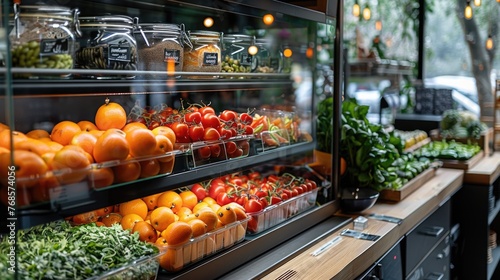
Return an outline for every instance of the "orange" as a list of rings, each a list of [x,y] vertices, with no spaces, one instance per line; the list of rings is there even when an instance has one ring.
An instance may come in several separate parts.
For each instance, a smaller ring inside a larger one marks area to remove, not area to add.
[[[176,143],[176,136],[174,131],[170,127],[164,126],[158,126],[152,130],[153,134],[158,135],[163,135],[167,137],[171,142],[172,143]]]
[[[43,138],[39,140],[46,142],[46,144],[50,147],[53,152],[56,152],[62,149],[64,146],[56,142],[51,140],[49,141],[44,141],[45,138]]]
[[[92,130],[96,130],[98,129],[96,125],[90,121],[86,120],[82,120],[82,121],[77,122],[77,124],[80,128],[83,131],[90,132]]]
[[[237,216],[235,211],[232,206],[226,205],[221,207],[220,207],[216,213],[220,222],[223,224],[221,225],[227,225],[233,223],[237,221]]]
[[[83,153],[88,159],[90,163],[94,163],[94,159],[92,155],[88,153],[81,147],[76,145],[69,144],[65,146],[63,146],[63,148],[61,150],[69,149],[74,150],[78,152]]]
[[[139,239],[142,241],[153,243],[156,241],[157,237],[157,233],[153,226],[145,221],[140,221],[136,223],[135,223],[132,229],[132,233],[137,232],[139,233]]]
[[[197,213],[199,211],[204,208],[209,208],[210,210],[210,206],[207,202],[201,201],[203,202],[198,202],[193,208],[193,210],[192,208],[193,213]]]
[[[155,240],[155,245],[159,246],[160,248],[163,247],[168,246],[168,244],[165,238],[161,236],[158,236],[156,242]]]
[[[106,99],[104,104],[99,107],[95,115],[95,124],[99,130],[107,130],[113,128],[118,129],[122,129],[125,125],[127,121],[127,115],[123,107],[119,104],[114,102],[110,102],[109,99]]]
[[[140,161],[141,171],[140,178],[146,178],[158,175],[160,171],[160,165],[158,160],[156,159],[150,159],[148,160],[144,160]]]
[[[63,148],[55,153],[53,158],[51,162],[51,166],[52,170],[64,170],[58,177],[59,181],[64,184],[76,183],[81,181],[87,176],[88,172],[88,168],[91,163],[85,151],[81,150],[78,146],[68,145]]]
[[[122,129],[125,133],[127,133],[132,130],[138,128],[148,129],[147,128],[147,126],[143,123],[135,121],[134,121],[126,124]]]
[[[138,215],[133,213],[129,213],[131,214],[123,215],[120,221],[120,224],[124,230],[132,230],[136,222],[144,221],[145,220]]]
[[[217,212],[220,208],[221,206],[219,204],[215,203],[216,204],[212,204],[208,206],[215,212]]]
[[[17,131],[12,131],[8,129],[7,129],[0,131],[0,147],[6,148],[7,149],[11,149],[11,132],[12,134],[13,143],[15,144],[16,142],[25,140],[28,138],[24,133]]]
[[[6,148],[2,147],[0,147],[0,154],[3,153],[10,152],[10,150]]]
[[[96,214],[100,217],[103,217],[111,213],[112,212],[114,207],[113,206],[109,206],[107,207],[100,208],[96,210],[95,209]]]
[[[65,120],[58,123],[54,126],[50,135],[51,140],[61,144],[62,145],[66,145],[70,144],[71,140],[76,133],[81,131],[81,129],[78,125],[78,124],[72,121]]]
[[[114,174],[113,170],[109,167],[99,167],[101,168],[91,169],[89,174],[89,178],[91,181],[94,188],[97,189],[106,187],[112,185],[114,181]]]
[[[148,210],[155,210],[153,209],[157,208],[157,203],[158,197],[163,193],[159,193],[151,195],[142,198],[145,203],[147,204]]]
[[[42,155],[41,156],[41,157],[45,162],[49,168],[50,169],[52,169],[52,162],[54,158],[55,154],[55,152],[51,151],[52,152],[48,152]]]
[[[216,213],[209,208],[205,208],[195,213],[196,217],[204,222],[207,226],[207,232],[214,230],[217,226],[218,221],[218,217]]]
[[[113,212],[110,213],[102,217],[101,220],[105,225],[109,227],[110,226],[113,224],[117,223],[120,224],[122,217],[120,214]]]
[[[247,215],[245,211],[244,207],[235,202],[228,203],[234,210],[238,221],[243,220],[247,218]]]
[[[118,129],[112,129],[106,130],[97,140],[94,146],[93,155],[95,161],[99,163],[102,162],[114,160],[124,160],[128,157],[130,148],[128,143],[125,137],[126,136],[124,132]]]
[[[178,220],[180,221],[189,222],[189,221],[194,219],[198,219],[194,213],[184,213],[178,216],[179,218]]]
[[[173,143],[164,135],[156,135],[155,138],[156,142],[156,146],[154,150],[153,154],[158,155],[164,155],[162,156],[157,159],[161,162],[169,162],[173,160],[175,156],[174,155],[164,156],[167,154],[173,151],[174,147]]]
[[[153,227],[160,232],[166,229],[171,223],[175,222],[175,216],[173,212],[170,208],[164,206],[154,209],[151,213],[150,220]]]
[[[71,220],[73,224],[77,225],[88,224],[94,222],[95,222],[98,220],[98,216],[96,215],[95,211],[91,211],[87,212],[79,214],[73,216]]]
[[[26,136],[33,139],[50,138],[50,134],[46,131],[42,129],[36,129],[32,130],[27,133],[26,132]]]
[[[158,159],[160,167],[159,174],[171,174],[173,171],[175,161],[173,160],[172,160],[168,162],[162,162]]]
[[[23,141],[18,141],[14,143],[14,149],[17,150],[24,150],[33,152],[41,156],[42,155],[53,150],[52,149],[46,142],[36,139],[28,138]]]
[[[136,180],[140,177],[141,171],[141,167],[140,163],[136,160],[132,159],[130,156],[123,162],[116,166],[113,166],[112,169],[114,173],[114,177],[115,183],[119,183],[128,182]]]
[[[186,243],[191,239],[192,235],[192,230],[191,226],[187,223],[182,221],[178,221],[171,223],[163,232],[162,230],[161,236],[164,237],[169,245],[174,246]]]
[[[340,159],[340,175],[343,175],[345,172],[347,167],[347,163],[345,159],[342,156]]]
[[[26,187],[31,187],[38,183],[35,177],[43,175],[49,170],[44,160],[38,155],[32,152],[28,151],[18,150],[20,151],[15,151],[13,155],[14,165],[16,168],[16,180],[17,187],[21,188]],[[0,154],[0,177],[2,184],[6,185],[11,164],[11,152]]]
[[[130,149],[130,154],[134,157],[139,157],[153,155],[156,149],[157,144],[155,136],[149,129],[145,128],[138,128],[130,130],[126,133],[126,139],[129,145]]]
[[[119,212],[122,216],[126,216],[128,214],[136,214],[140,216],[143,220],[146,218],[148,211],[147,205],[146,204],[142,199],[138,198],[127,202],[121,203],[119,207]]]
[[[207,232],[207,226],[202,220],[198,219],[194,219],[187,222],[191,227],[192,229],[192,236],[195,237],[201,236]]]
[[[51,176],[45,176],[39,179],[38,184],[31,188],[30,189],[30,193],[31,201],[36,202],[44,202],[49,201],[52,199],[57,199],[60,195],[62,191],[60,188],[56,188],[60,185],[55,176],[49,175]]]
[[[3,123],[0,123],[0,131],[6,130],[10,129],[9,126]]]
[[[163,206],[165,206],[169,208],[174,212],[172,213],[177,213],[182,206],[183,206],[183,202],[181,197],[177,192],[170,190],[163,193],[158,198],[158,202],[157,200],[158,207]]]
[[[104,134],[105,131],[96,129],[97,130],[90,130],[89,132],[98,138],[103,134]]]
[[[93,155],[93,152],[94,146],[97,141],[97,137],[88,131],[82,130],[74,135],[70,142],[70,144],[79,146],[84,150],[91,155]]]
[[[217,201],[213,198],[209,196],[206,196],[202,201],[207,203],[208,205],[217,204]]]
[[[160,266],[167,271],[172,272],[174,272],[182,269],[184,264],[183,254],[183,250],[179,248],[168,248],[165,254],[162,255],[159,260]]]
[[[177,214],[179,217],[180,218],[185,215],[192,214],[192,210],[189,208],[185,206],[183,206],[178,210]]]
[[[187,191],[183,191],[179,194],[182,200],[182,205],[192,210],[194,207],[198,202],[198,200],[196,194],[190,190],[185,190]]]

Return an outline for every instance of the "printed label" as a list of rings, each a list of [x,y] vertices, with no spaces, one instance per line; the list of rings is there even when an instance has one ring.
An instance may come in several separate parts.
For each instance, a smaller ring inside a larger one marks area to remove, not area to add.
[[[166,62],[170,60],[172,60],[176,63],[174,64],[177,65],[180,63],[180,50],[166,49],[164,49],[164,61]]]
[[[206,66],[214,66],[218,65],[218,53],[214,53],[206,52],[203,55],[203,65]]]
[[[42,56],[45,55],[64,54],[68,53],[69,47],[69,43],[68,39],[43,39],[40,44],[40,53]]]
[[[127,45],[109,45],[108,52],[108,60],[111,61],[117,61],[130,62],[131,58],[130,51],[130,47]]]
[[[247,54],[243,54],[240,61],[241,65],[248,66],[252,65],[253,57],[252,55]]]

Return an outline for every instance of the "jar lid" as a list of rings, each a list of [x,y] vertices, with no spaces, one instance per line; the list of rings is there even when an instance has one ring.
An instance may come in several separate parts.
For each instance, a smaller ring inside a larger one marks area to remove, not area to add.
[[[127,16],[119,15],[106,15],[102,16],[96,16],[80,17],[79,19],[80,23],[80,27],[108,27],[127,28],[132,29],[133,27],[134,21],[131,17]]]
[[[174,24],[154,23],[142,23],[138,25],[142,31],[146,33],[156,32],[161,33],[171,33],[180,34],[183,29],[180,25]],[[136,33],[141,31],[135,31]]]
[[[220,38],[222,33],[213,31],[198,30],[192,31],[191,30],[187,32],[191,38],[196,37],[213,37],[214,39],[219,38]]]
[[[74,18],[74,14],[75,10],[67,7],[61,6],[39,5],[19,5],[19,17],[32,17],[53,18],[66,19],[70,19]]]
[[[223,41],[227,43],[244,43],[253,44],[255,41],[255,37],[250,35],[238,34],[225,34],[223,38]]]

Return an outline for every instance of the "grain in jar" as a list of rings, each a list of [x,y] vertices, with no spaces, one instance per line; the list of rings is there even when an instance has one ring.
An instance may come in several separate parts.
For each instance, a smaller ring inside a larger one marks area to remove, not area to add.
[[[137,53],[137,44],[133,34],[134,25],[134,21],[130,16],[116,15],[106,15],[104,16],[92,16],[80,18],[80,28],[83,36],[79,39],[79,48],[76,52],[76,67],[82,69],[124,70],[135,72],[137,69],[138,58]],[[136,73],[113,74],[95,71],[91,74],[84,74],[81,76],[88,76],[100,79],[125,78],[134,78]]]
[[[137,69],[144,71],[169,71],[167,70],[178,72],[182,71],[183,67],[184,47],[191,47],[191,44],[184,29],[184,25],[154,23],[140,23],[134,33],[138,46],[139,64]]]
[[[229,73],[248,73],[254,71],[257,65],[256,64],[255,53],[251,53],[251,47],[255,47],[255,37],[253,36],[241,34],[231,34],[227,35],[225,34],[223,38],[223,48],[222,55],[223,53],[222,67],[221,71]]]
[[[183,71],[190,72],[221,72],[221,39],[222,33],[210,31],[188,31],[188,37],[192,44],[192,48],[186,48],[184,52]]]
[[[74,61],[75,41],[76,33],[78,33],[77,25],[79,10],[60,6],[36,5],[24,5],[14,4],[13,27],[9,35],[9,39],[11,44],[12,66],[24,68],[57,69],[72,69]],[[49,76],[70,77],[69,73],[58,74],[61,72],[51,73],[49,69],[45,74],[28,74],[21,77],[35,78]]]

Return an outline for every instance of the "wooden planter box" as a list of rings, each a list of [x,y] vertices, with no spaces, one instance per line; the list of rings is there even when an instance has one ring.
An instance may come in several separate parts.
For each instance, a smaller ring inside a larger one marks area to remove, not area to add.
[[[471,138],[446,138],[450,140],[452,139],[458,142],[465,143],[465,144],[470,143],[477,143],[481,148],[484,152],[485,155],[489,155],[492,150],[494,137],[493,136],[493,128],[488,128],[487,130],[483,131],[480,138],[479,139]],[[438,141],[443,139],[438,128],[430,131],[429,135],[433,141]]]

